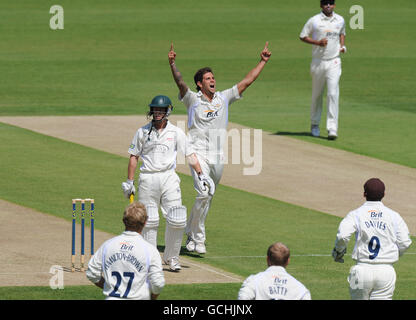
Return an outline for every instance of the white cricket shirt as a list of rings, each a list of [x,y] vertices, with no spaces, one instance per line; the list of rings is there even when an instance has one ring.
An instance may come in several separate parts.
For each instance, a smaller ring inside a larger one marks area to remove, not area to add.
[[[341,34],[345,35],[345,22],[342,16],[338,15],[334,11],[332,16],[328,17],[322,12],[310,18],[304,26],[300,34],[300,38],[309,37],[316,41],[325,38],[328,40],[327,46],[323,47],[316,45],[312,45],[312,58],[328,60],[338,57],[340,54],[340,36]]]
[[[179,128],[175,126],[168,121],[166,127],[160,132],[152,126],[151,122],[144,126],[138,129],[132,140],[128,153],[132,155],[139,156],[142,160],[142,164],[140,168],[140,172],[147,173],[160,172],[175,169],[176,167],[177,151],[179,151],[186,156],[188,156],[193,153],[191,148],[189,148],[188,140],[184,132]]]
[[[300,282],[288,273],[284,267],[278,266],[271,266],[264,271],[248,277],[243,283],[238,295],[238,300],[311,300],[311,296],[309,290]]]
[[[126,231],[120,235],[111,239],[106,241],[97,251],[94,256],[90,259],[86,275],[89,280],[95,283],[103,276],[105,280],[103,292],[109,299],[128,299],[149,300],[152,293],[159,294],[164,286],[165,282],[160,254],[155,247],[146,241],[138,232]]]
[[[218,159],[223,158],[223,146],[227,135],[228,117],[228,108],[231,103],[241,98],[236,84],[232,88],[215,93],[211,102],[199,91],[196,93],[189,89],[182,99],[179,98],[186,106],[188,113],[188,132],[189,142],[195,152],[199,155],[208,160],[209,163],[218,163]]]
[[[358,262],[374,264],[391,264],[395,262],[399,259],[399,255],[403,254],[411,244],[408,227],[400,215],[387,207],[380,201],[367,201],[360,207],[352,211],[341,221],[336,238],[335,245],[336,251],[341,251],[346,248],[352,234],[355,233],[356,241],[352,254],[352,258]]]

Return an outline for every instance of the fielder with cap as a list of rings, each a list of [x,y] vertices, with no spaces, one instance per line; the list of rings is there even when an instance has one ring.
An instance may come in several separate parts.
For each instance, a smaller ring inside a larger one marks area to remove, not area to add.
[[[339,82],[341,74],[341,63],[340,54],[346,52],[345,41],[345,23],[344,18],[334,12],[335,4],[335,0],[320,0],[320,6],[322,11],[308,20],[304,26],[300,34],[300,39],[304,42],[312,45],[312,61],[310,67],[310,71],[312,78],[312,99],[310,111],[311,129],[311,135],[315,137],[320,137],[320,131],[319,125],[321,118],[323,99],[323,95],[325,84],[327,85],[327,118],[326,125],[329,140],[335,140],[338,135],[339,97]]]
[[[335,261],[343,263],[343,257],[346,252],[348,243],[351,237],[355,233],[355,244],[352,254],[352,259],[356,261],[356,265],[351,268],[348,280],[350,287],[351,300],[391,300],[395,289],[396,275],[393,265],[412,243],[407,225],[399,214],[385,206],[381,201],[385,194],[385,185],[379,178],[371,178],[364,185],[364,196],[367,201],[360,207],[350,212],[340,223],[332,255]]]
[[[122,183],[122,189],[126,198],[135,193],[134,179],[139,156],[142,162],[138,179],[138,200],[146,205],[148,219],[143,231],[143,237],[156,247],[157,243],[157,234],[159,223],[159,215],[158,208],[160,207],[163,215],[166,219],[165,244],[163,259],[172,271],[179,271],[181,267],[179,261],[179,255],[187,217],[186,207],[182,205],[180,177],[175,173],[177,152],[178,150],[185,155],[190,165],[197,175],[201,190],[208,190],[214,187],[212,179],[203,175],[199,162],[189,145],[186,135],[182,130],[169,122],[168,118],[173,108],[171,101],[167,96],[158,95],[149,103],[150,110],[147,116],[153,118],[148,124],[138,129],[132,140],[128,151],[130,155],[127,181]]]
[[[185,104],[188,114],[188,134],[193,148],[201,165],[203,173],[214,181],[216,186],[220,181],[224,166],[224,159],[223,146],[227,135],[228,115],[228,108],[234,102],[240,99],[242,94],[258,77],[271,56],[267,41],[264,48],[260,54],[260,60],[254,68],[239,82],[231,88],[221,91],[216,91],[216,81],[212,69],[208,67],[199,69],[194,76],[194,80],[196,87],[196,92],[192,91],[184,81],[175,63],[176,55],[172,43],[168,56],[171,71],[175,82],[179,90],[179,99]],[[206,253],[206,243],[205,222],[216,188],[210,189],[208,193],[200,189],[199,177],[192,171],[194,185],[197,195],[187,223],[186,232],[188,238],[186,247],[188,251],[202,254]]]

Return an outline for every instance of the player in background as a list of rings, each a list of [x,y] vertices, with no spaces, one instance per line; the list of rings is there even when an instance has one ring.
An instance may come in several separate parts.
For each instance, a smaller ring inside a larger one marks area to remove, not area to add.
[[[381,201],[385,194],[385,185],[379,178],[371,178],[364,185],[364,196],[367,201],[360,207],[350,212],[340,223],[332,255],[335,261],[343,263],[343,257],[346,252],[348,243],[351,237],[355,233],[355,244],[352,254],[352,259],[356,261],[356,265],[351,268],[348,280],[350,287],[351,300],[392,299],[395,287],[396,275],[393,265],[411,244],[408,227],[405,222],[399,214],[385,206]]]
[[[192,91],[185,82],[176,65],[176,54],[172,43],[168,56],[170,66],[173,78],[179,90],[179,99],[185,104],[188,114],[188,134],[192,147],[195,152],[205,176],[211,177],[216,186],[219,182],[222,175],[224,164],[223,145],[227,134],[228,116],[228,108],[230,104],[241,98],[242,93],[255,81],[268,61],[271,55],[267,42],[260,55],[260,61],[243,79],[231,88],[221,91],[216,91],[216,81],[212,68],[206,67],[198,70],[194,76],[194,80],[196,87],[196,92]],[[195,251],[201,254],[206,253],[206,244],[205,221],[211,204],[215,189],[206,192],[200,189],[199,177],[192,171],[197,196],[190,214],[185,231],[188,236],[186,248],[190,252]]]
[[[287,272],[286,268],[289,263],[290,257],[290,251],[288,247],[282,243],[278,242],[268,247],[267,254],[267,262],[268,268],[264,271],[248,277],[244,282],[238,294],[238,300],[311,300],[311,296],[309,291],[306,287]]]
[[[125,231],[120,235],[106,241],[97,251],[94,256],[90,259],[86,273],[87,278],[97,286],[102,289],[104,294],[108,300],[119,299],[153,300],[157,299],[165,284],[165,282],[160,254],[155,247],[143,239],[141,232],[147,220],[147,215],[145,206],[138,202],[134,202],[127,207],[123,214],[123,222],[125,226]]]
[[[300,38],[302,41],[312,45],[312,60],[310,70],[312,81],[312,99],[310,111],[311,123],[311,135],[315,137],[320,137],[320,130],[319,125],[321,118],[325,82],[327,86],[327,118],[326,125],[329,140],[335,140],[338,135],[339,101],[339,82],[341,74],[341,64],[340,53],[346,53],[345,40],[345,23],[344,18],[334,12],[335,4],[335,0],[320,0],[321,13],[314,16],[309,19],[304,26],[300,34]]]
[[[127,199],[135,192],[134,179],[139,156],[142,160],[138,182],[138,201],[142,202],[146,207],[149,218],[143,231],[143,237],[157,248],[157,235],[159,223],[159,215],[158,208],[160,207],[163,215],[166,219],[165,244],[163,259],[172,271],[179,271],[181,267],[179,261],[179,255],[187,218],[186,207],[182,206],[182,201],[179,176],[175,173],[177,153],[178,150],[184,154],[194,173],[198,177],[199,189],[206,191],[215,187],[213,181],[203,174],[197,158],[189,145],[187,137],[183,131],[169,122],[168,117],[173,108],[171,101],[167,96],[159,95],[154,97],[149,105],[150,109],[147,117],[152,117],[152,121],[137,130],[133,138],[128,152],[130,155],[127,181],[122,183],[122,190]]]

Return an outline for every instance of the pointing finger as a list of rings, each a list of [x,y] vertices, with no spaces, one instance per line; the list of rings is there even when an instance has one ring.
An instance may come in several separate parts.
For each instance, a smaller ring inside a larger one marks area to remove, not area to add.
[[[170,52],[171,51],[173,51],[173,42],[171,42]]]
[[[268,49],[268,42],[267,40],[264,48],[264,49]]]

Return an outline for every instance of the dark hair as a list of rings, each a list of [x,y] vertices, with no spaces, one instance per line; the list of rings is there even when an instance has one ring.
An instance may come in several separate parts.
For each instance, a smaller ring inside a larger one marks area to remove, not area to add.
[[[203,78],[203,75],[208,72],[213,73],[212,69],[209,67],[205,67],[200,69],[195,73],[194,77],[194,81],[196,85],[196,91],[200,91],[200,88],[197,83],[200,82],[202,82]]]
[[[368,201],[380,201],[384,196],[385,190],[385,186],[383,182],[380,179],[376,178],[370,178],[364,185],[364,192],[365,196]]]
[[[267,251],[267,256],[271,265],[280,266],[286,266],[288,262],[288,260],[290,256],[290,251],[288,247],[282,243],[281,242],[277,242],[269,246],[269,247]]]

